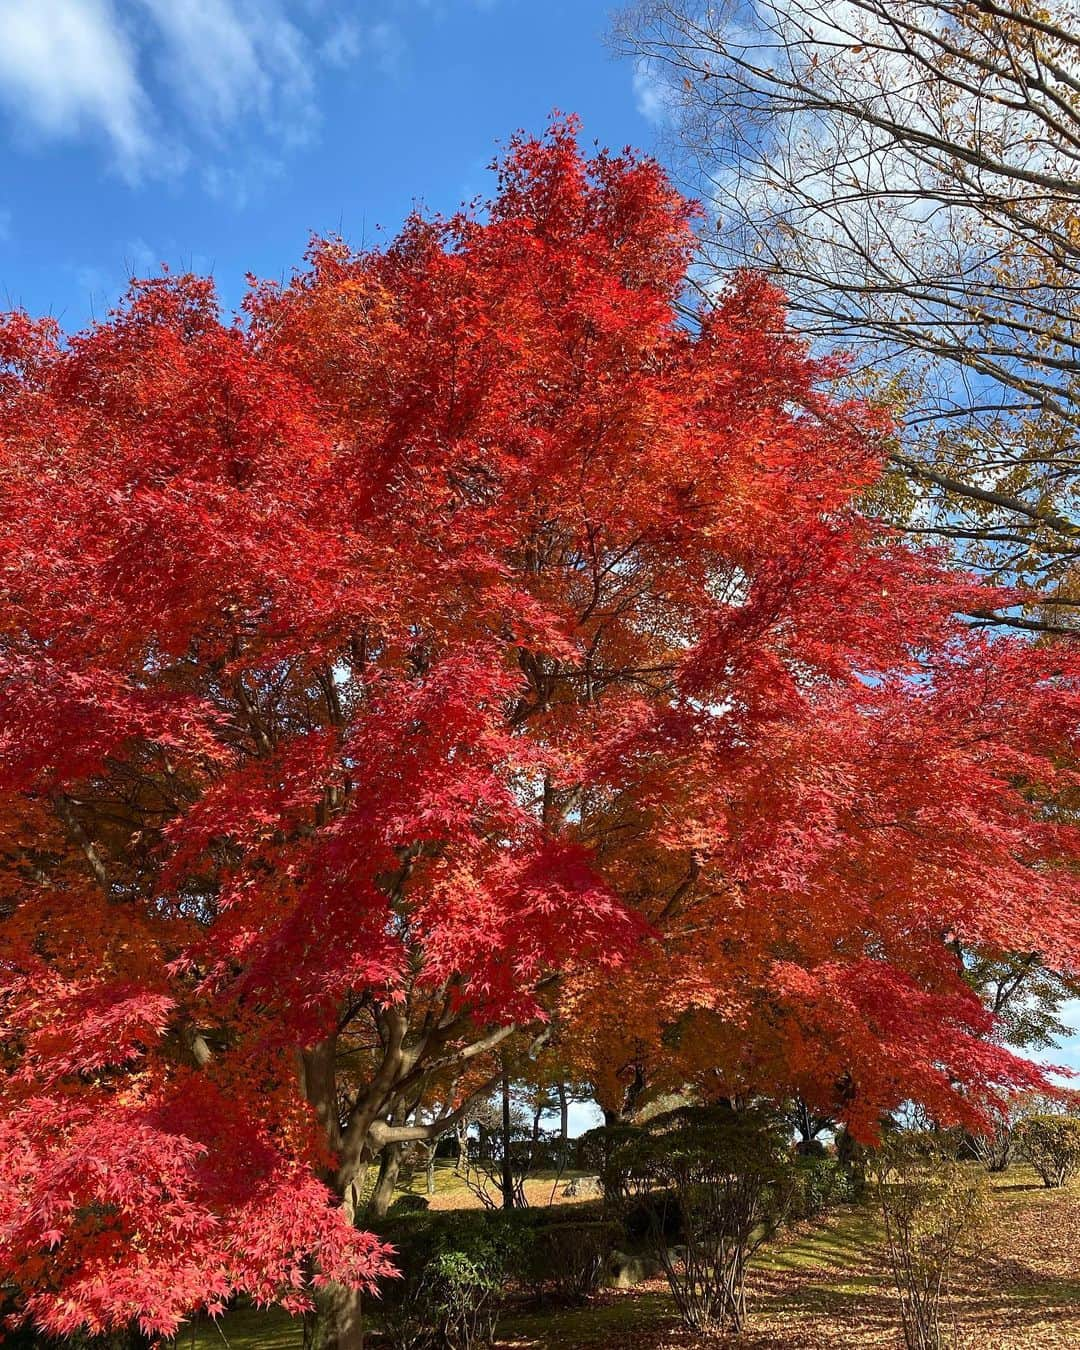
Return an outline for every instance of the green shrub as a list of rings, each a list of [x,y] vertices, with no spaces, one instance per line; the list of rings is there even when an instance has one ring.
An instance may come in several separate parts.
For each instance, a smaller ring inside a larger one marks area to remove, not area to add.
[[[639,1136],[640,1127],[627,1124],[596,1127],[582,1134],[577,1141],[577,1162],[579,1169],[597,1174],[606,1202],[618,1202],[619,1190],[617,1179],[617,1169],[612,1168],[612,1157],[622,1147]]]
[[[383,1285],[380,1313],[384,1331],[395,1350],[466,1350],[491,1343],[508,1284],[526,1267],[531,1240],[530,1230],[511,1215],[459,1212],[405,1215],[386,1224],[383,1235],[397,1247],[400,1277]]]
[[[608,1149],[604,1175],[605,1193],[628,1215],[645,1204],[650,1217],[649,1250],[664,1271],[683,1322],[704,1338],[742,1329],[746,1318],[745,1276],[750,1255],[774,1232],[786,1214],[794,1188],[794,1167],[786,1137],[776,1117],[761,1111],[734,1112],[723,1108],[686,1107],[658,1117],[636,1130],[622,1129]],[[676,1204],[682,1230],[679,1248],[670,1246],[671,1198]]]
[[[1039,1174],[1046,1187],[1062,1187],[1080,1172],[1080,1118],[1068,1115],[1043,1114],[1026,1117],[1016,1126],[1015,1135],[1025,1155]]]
[[[621,1206],[621,1222],[630,1246],[651,1245],[661,1238],[670,1246],[677,1246],[683,1239],[683,1219],[679,1195],[667,1190],[634,1196]]]
[[[868,1160],[869,1181],[882,1213],[888,1255],[900,1301],[906,1350],[941,1350],[953,1340],[947,1308],[951,1272],[958,1256],[973,1245],[988,1219],[989,1185],[985,1171],[958,1159],[958,1137],[943,1131],[899,1131],[884,1138],[881,1146]]]
[[[851,1168],[831,1157],[801,1156],[795,1160],[794,1188],[790,1212],[790,1218],[808,1220],[813,1219],[840,1205],[858,1203],[862,1197],[864,1185],[862,1177]]]
[[[397,1197],[389,1207],[388,1215],[392,1217],[414,1213],[422,1213],[427,1211],[429,1207],[429,1200],[424,1196],[406,1193]]]
[[[537,1224],[533,1230],[528,1258],[529,1264],[528,1281],[537,1293],[549,1293],[559,1300],[568,1303],[583,1303],[597,1291],[603,1277],[606,1260],[616,1244],[617,1226],[606,1220],[575,1220]]]

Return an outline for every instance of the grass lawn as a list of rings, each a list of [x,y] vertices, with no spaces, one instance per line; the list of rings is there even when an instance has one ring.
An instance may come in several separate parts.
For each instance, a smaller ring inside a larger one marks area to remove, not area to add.
[[[438,1159],[434,1175],[434,1194],[428,1194],[426,1173],[420,1168],[415,1172],[408,1185],[399,1187],[401,1193],[420,1195],[429,1199],[430,1209],[481,1208],[483,1204],[458,1173],[453,1159]],[[587,1175],[569,1168],[559,1172],[539,1172],[525,1183],[526,1196],[531,1206],[543,1206],[553,1203],[569,1203],[574,1198],[563,1195],[564,1189],[571,1180]],[[595,1198],[595,1191],[592,1196],[582,1194],[578,1199]]]
[[[965,1263],[954,1285],[961,1344],[971,1350],[1057,1350],[1080,1346],[1080,1183],[1065,1191],[1046,1191],[1030,1169],[1016,1167],[994,1181],[994,1220],[984,1251]],[[751,1326],[737,1344],[743,1350],[863,1350],[900,1346],[896,1302],[880,1245],[880,1231],[871,1213],[851,1209],[795,1231],[758,1255],[751,1277]],[[508,1350],[562,1347],[572,1350],[681,1350],[700,1343],[680,1330],[665,1283],[653,1282],[628,1291],[605,1291],[585,1308],[518,1311],[503,1319],[498,1345]],[[203,1325],[176,1339],[177,1350],[231,1346],[238,1350],[298,1350],[302,1343],[299,1325],[281,1314],[239,1310],[215,1325]],[[443,1177],[440,1195],[451,1201],[455,1190],[452,1178]]]

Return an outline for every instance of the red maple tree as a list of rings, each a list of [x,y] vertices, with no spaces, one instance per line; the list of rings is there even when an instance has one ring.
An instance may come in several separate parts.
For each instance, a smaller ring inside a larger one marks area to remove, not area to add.
[[[785,330],[781,295],[750,276],[689,322],[677,308],[692,243],[692,212],[648,159],[579,153],[572,122],[511,144],[486,213],[410,222],[387,249],[358,253],[324,240],[288,286],[254,285],[242,321],[223,322],[208,281],[168,276],[136,284],[117,313],[73,338],[16,313],[0,329],[0,933],[0,1279],[18,1290],[16,1313],[55,1333],[128,1324],[165,1334],[195,1307],[217,1308],[238,1291],[301,1309],[321,1282],[334,1286],[337,1344],[356,1334],[350,1298],[388,1268],[386,1250],[352,1224],[356,1179],[389,1146],[442,1131],[494,1074],[499,1046],[538,1035],[553,1008],[601,1091],[630,1063],[718,1097],[826,1089],[857,1129],[908,1096],[969,1118],[999,1085],[1030,1085],[1038,1073],[986,1039],[987,1017],[964,984],[955,946],[1039,952],[1058,969],[1080,966],[1077,832],[1070,822],[1080,691],[1075,650],[978,636],[957,616],[1003,600],[898,541],[859,507],[881,474],[883,422],[821,392],[833,373]],[[418,1122],[415,1108],[435,1083],[444,1112]]]

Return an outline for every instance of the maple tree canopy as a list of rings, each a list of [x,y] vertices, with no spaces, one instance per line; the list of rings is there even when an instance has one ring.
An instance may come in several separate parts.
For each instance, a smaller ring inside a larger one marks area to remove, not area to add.
[[[510,145],[485,212],[409,223],[390,246],[361,254],[324,240],[289,285],[254,284],[240,321],[223,321],[208,280],[168,275],[134,284],[119,310],[75,337],[15,312],[0,327],[0,1279],[19,1290],[18,1311],[52,1333],[141,1322],[156,1333],[240,1290],[299,1309],[320,1281],[361,1289],[389,1267],[387,1251],[350,1222],[349,1186],[388,1142],[423,1136],[409,1110],[436,1083],[447,1123],[511,1036],[530,1037],[554,1011],[599,1093],[613,1095],[629,1062],[715,1098],[799,1092],[867,1131],[882,1110],[916,1097],[943,1117],[977,1114],[998,1087],[1037,1084],[1038,1071],[994,1044],[989,1018],[964,983],[957,948],[1037,952],[1057,970],[1080,968],[1075,756],[1080,694],[1076,649],[979,635],[957,617],[1003,600],[890,535],[859,507],[881,474],[884,421],[822,392],[834,372],[785,331],[782,295],[748,275],[691,321],[677,311],[692,242],[692,212],[651,160],[579,152],[572,121]]]

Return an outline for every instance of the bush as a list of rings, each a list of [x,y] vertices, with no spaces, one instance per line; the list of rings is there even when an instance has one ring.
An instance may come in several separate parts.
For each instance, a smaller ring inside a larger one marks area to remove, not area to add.
[[[850,1167],[833,1158],[801,1155],[796,1159],[793,1194],[789,1216],[794,1219],[811,1220],[840,1205],[858,1203],[862,1198],[864,1190],[864,1179]]]
[[[427,1211],[429,1207],[429,1200],[424,1196],[407,1193],[398,1196],[390,1206],[388,1212],[389,1217],[393,1217],[416,1213],[422,1213]]]
[[[1080,1118],[1068,1115],[1043,1114],[1031,1116],[1021,1121],[1016,1128],[1015,1135],[1025,1155],[1039,1174],[1046,1187],[1061,1187],[1080,1172]]]
[[[607,1258],[615,1244],[616,1228],[610,1221],[593,1220],[567,1220],[535,1226],[529,1256],[529,1281],[537,1292],[549,1292],[562,1302],[582,1304],[597,1291],[602,1279]]]
[[[516,1278],[525,1265],[531,1238],[528,1228],[514,1222],[514,1215],[456,1213],[404,1217],[385,1226],[384,1236],[397,1247],[401,1278],[384,1284],[381,1311],[383,1327],[394,1350],[464,1350],[491,1343],[509,1279]]]
[[[618,1203],[620,1189],[617,1180],[617,1169],[612,1168],[612,1156],[629,1141],[636,1139],[640,1132],[640,1127],[626,1124],[596,1127],[582,1134],[577,1141],[577,1164],[579,1169],[597,1174],[606,1203]]]
[[[661,1238],[669,1246],[677,1246],[683,1239],[683,1220],[679,1197],[668,1190],[656,1193],[634,1196],[618,1207],[624,1231],[631,1246],[648,1245]]]
[[[650,1219],[649,1246],[667,1278],[684,1323],[704,1338],[742,1329],[746,1318],[745,1277],[750,1255],[775,1230],[786,1214],[794,1186],[794,1166],[782,1128],[773,1117],[757,1111],[738,1113],[718,1108],[683,1108],[650,1121],[647,1126],[631,1130],[623,1129],[607,1151],[604,1192],[618,1201],[624,1214],[633,1214],[645,1202]],[[670,1247],[668,1196],[677,1203],[681,1224],[681,1248]]]
[[[909,1350],[941,1350],[948,1342],[945,1315],[951,1271],[957,1255],[970,1245],[986,1221],[990,1188],[985,1172],[957,1159],[958,1139],[946,1133],[905,1131],[887,1137],[868,1161],[868,1174],[883,1216],[888,1254],[900,1300],[905,1343]]]

